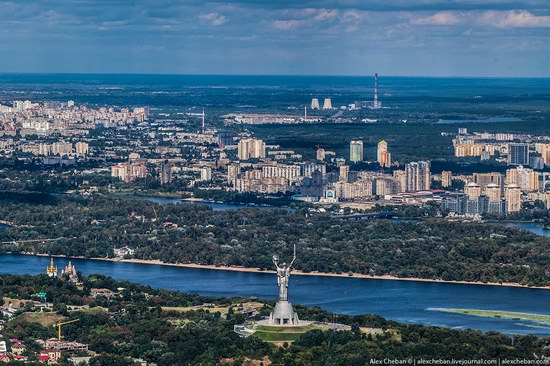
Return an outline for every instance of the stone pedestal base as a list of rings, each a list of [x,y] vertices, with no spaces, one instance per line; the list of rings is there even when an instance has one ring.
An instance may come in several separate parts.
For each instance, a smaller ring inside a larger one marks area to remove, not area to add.
[[[275,306],[274,310],[270,315],[268,322],[269,325],[278,326],[296,326],[300,325],[300,322],[298,316],[294,311],[291,303],[287,301],[278,301]]]

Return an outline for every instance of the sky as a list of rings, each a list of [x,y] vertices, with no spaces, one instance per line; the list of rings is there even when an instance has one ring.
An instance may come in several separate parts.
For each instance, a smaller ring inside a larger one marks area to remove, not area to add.
[[[316,0],[179,0],[0,0],[0,72],[81,73],[238,74],[333,75],[370,75],[376,72],[385,75],[423,76],[550,77],[550,0],[344,0],[338,1]]]

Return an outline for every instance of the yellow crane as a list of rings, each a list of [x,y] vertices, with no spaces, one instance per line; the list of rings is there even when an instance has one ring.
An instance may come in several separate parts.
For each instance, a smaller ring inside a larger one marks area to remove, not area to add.
[[[81,319],[75,319],[73,320],[67,321],[65,322],[57,321],[54,327],[56,326],[58,329],[58,340],[61,341],[61,326],[77,322]]]

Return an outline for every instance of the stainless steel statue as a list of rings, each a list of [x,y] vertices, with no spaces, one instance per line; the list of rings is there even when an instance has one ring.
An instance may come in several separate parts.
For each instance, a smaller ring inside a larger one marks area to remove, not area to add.
[[[289,282],[292,266],[296,259],[296,247],[294,244],[294,252],[292,261],[287,265],[285,261],[282,265],[279,265],[279,258],[275,254],[273,257],[273,263],[275,264],[277,272],[277,283],[279,287],[279,298],[272,313],[270,314],[269,323],[271,325],[299,325],[300,322],[297,315],[294,311],[292,305],[288,300],[288,290]]]

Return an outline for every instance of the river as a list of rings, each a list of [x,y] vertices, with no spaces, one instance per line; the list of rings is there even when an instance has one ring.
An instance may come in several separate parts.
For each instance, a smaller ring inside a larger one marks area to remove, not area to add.
[[[214,202],[204,201],[183,200],[167,198],[153,197],[147,197],[146,199],[151,202],[157,203],[162,205],[171,204],[193,204],[210,206],[215,211],[219,211],[249,208],[269,208],[289,210],[294,210],[291,208],[285,207],[281,208],[269,206],[256,206],[232,204]],[[541,236],[550,236],[550,230],[546,229],[540,224],[532,222],[500,222],[496,221],[490,223],[498,224],[512,228],[525,230]],[[389,219],[393,221],[398,221],[401,219]]]
[[[550,237],[550,230],[544,228],[541,224],[532,222],[508,222],[498,223],[496,224],[500,224],[507,227],[512,228],[524,230],[528,231],[537,235],[545,236]]]
[[[550,336],[550,327],[537,327],[522,321],[473,317],[429,310],[435,308],[460,308],[524,312],[550,315],[550,290],[506,287],[401,281],[293,275],[291,279],[290,294],[291,301],[298,304],[321,307],[338,313],[351,314],[373,313],[400,322],[442,326],[454,328],[471,328],[486,331],[493,330],[514,334],[535,334],[541,336]],[[74,259],[77,269],[85,274],[100,273],[111,276],[119,280],[128,280],[160,288],[216,296],[255,296],[261,299],[275,299],[277,295],[276,277],[272,274],[185,268],[143,264]],[[47,257],[15,255],[0,255],[0,273],[27,274],[37,274],[45,271],[49,261]],[[58,268],[66,265],[68,259],[60,258],[55,260]]]
[[[173,204],[191,204],[198,205],[207,206],[211,207],[214,211],[220,211],[241,209],[250,208],[264,208],[279,209],[288,210],[292,211],[292,208],[284,207],[278,207],[266,205],[239,204],[235,204],[216,202],[207,201],[191,200],[179,199],[156,197],[146,197],[145,199],[152,202],[162,205]]]

